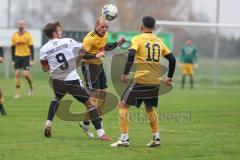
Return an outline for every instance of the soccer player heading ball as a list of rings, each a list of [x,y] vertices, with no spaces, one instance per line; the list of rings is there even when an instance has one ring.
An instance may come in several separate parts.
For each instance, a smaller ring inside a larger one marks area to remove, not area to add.
[[[107,85],[107,81],[102,61],[100,58],[93,58],[95,59],[87,60],[83,60],[82,65],[81,63],[82,68],[82,72],[84,76],[85,81],[90,92],[92,103],[93,101],[96,107],[97,107],[100,114],[101,116],[104,106],[105,102]],[[90,31],[84,38],[83,40],[83,44],[85,48],[85,51],[91,55],[96,55],[98,52],[103,51],[110,51],[114,49],[125,41],[123,37],[122,37],[116,42],[111,43],[107,43],[108,29],[108,22],[109,21],[105,20],[102,16],[97,18],[94,30]],[[83,129],[87,135],[87,136],[91,138],[94,136],[93,135],[89,128],[89,124],[90,124],[87,117],[84,121],[80,123],[80,125]],[[102,123],[102,116],[101,118],[100,117]]]
[[[169,67],[168,76],[165,80],[165,85],[172,85],[172,78],[174,73],[176,60],[172,53],[166,46],[161,39],[156,36],[152,33],[155,28],[155,19],[149,16],[145,16],[142,20],[141,30],[142,34],[135,36],[132,40],[132,44],[129,50],[128,56],[128,60],[125,67],[122,77],[121,76],[122,81],[126,83],[128,80],[128,75],[134,61],[136,65],[136,69],[133,81],[130,84],[126,89],[122,97],[118,107],[119,107],[120,133],[121,131],[120,140],[110,145],[113,147],[129,146],[129,137],[128,133],[129,127],[129,106],[133,106],[140,107],[141,103],[144,102],[146,110],[152,131],[152,139],[147,146],[150,147],[155,147],[160,145],[160,140],[158,118],[157,114],[154,108],[158,106],[158,93],[160,86],[161,69],[160,68],[160,56],[162,56],[169,61]]]

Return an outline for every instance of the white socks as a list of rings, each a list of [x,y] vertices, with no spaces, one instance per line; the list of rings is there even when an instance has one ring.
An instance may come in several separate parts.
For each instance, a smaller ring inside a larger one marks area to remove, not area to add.
[[[124,141],[127,141],[128,139],[128,133],[121,133],[121,135],[120,139]]]
[[[160,137],[159,132],[155,132],[157,133],[153,133],[152,132],[153,140],[160,139]]]
[[[52,123],[52,121],[48,120],[47,119],[45,127],[46,126],[47,127],[51,127]]]
[[[101,128],[101,129],[96,130],[96,132],[99,138],[100,137],[102,136],[106,134],[105,133],[104,129]]]

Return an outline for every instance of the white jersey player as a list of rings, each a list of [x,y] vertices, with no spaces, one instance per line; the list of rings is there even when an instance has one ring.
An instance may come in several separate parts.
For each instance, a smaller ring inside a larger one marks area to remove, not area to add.
[[[41,48],[40,53],[40,60],[42,61],[47,60],[50,68],[50,75],[52,79],[56,79],[65,81],[70,80],[75,80],[80,78],[76,70],[77,66],[76,65],[76,60],[79,56],[79,51],[82,47],[82,44],[75,41],[75,40],[68,38],[64,38],[62,39],[54,39],[50,40]]]
[[[47,137],[51,137],[51,128],[53,119],[59,105],[59,103],[64,96],[68,93],[70,94],[79,101],[83,103],[87,108],[89,116],[96,130],[98,136],[100,140],[111,140],[111,138],[105,135],[105,132],[101,125],[98,112],[95,106],[92,105],[89,100],[89,93],[82,83],[76,69],[77,67],[77,63],[79,59],[79,50],[84,48],[81,43],[79,43],[72,39],[68,38],[62,38],[62,31],[61,26],[59,22],[49,23],[45,26],[44,31],[49,40],[40,50],[40,58],[42,66],[43,71],[46,72],[50,69],[50,75],[52,83],[52,87],[55,93],[55,97],[52,101],[49,107],[48,115],[47,120],[44,131],[44,135]],[[84,56],[89,59],[104,56],[103,51],[94,56],[86,54]]]

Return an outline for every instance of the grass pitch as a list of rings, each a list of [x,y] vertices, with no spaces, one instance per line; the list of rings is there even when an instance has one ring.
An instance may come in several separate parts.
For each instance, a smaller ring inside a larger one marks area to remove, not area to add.
[[[17,100],[13,98],[14,94],[14,79],[5,80],[1,79],[0,83],[5,95],[5,104],[8,116],[4,117],[0,117],[0,160],[65,160],[89,159],[94,160],[104,159],[109,160],[113,160],[136,159],[140,160],[153,159],[161,159],[168,160],[177,159],[190,160],[194,159],[209,160],[233,160],[240,159],[240,102],[239,98],[240,88],[228,88],[224,87],[210,88],[197,86],[195,90],[180,90],[178,86],[170,93],[159,98],[159,106],[157,111],[161,113],[160,121],[161,137],[163,144],[158,148],[147,148],[146,144],[150,141],[151,137],[150,127],[144,116],[144,112],[143,107],[139,110],[135,108],[131,108],[130,112],[134,115],[130,124],[130,142],[131,146],[128,148],[110,148],[111,142],[104,142],[94,139],[88,139],[76,122],[68,122],[55,118],[53,126],[52,138],[45,138],[43,135],[43,129],[47,114],[49,103],[53,97],[53,93],[48,85],[48,79],[34,79],[35,93],[33,97],[27,97],[27,84],[22,79],[22,97]],[[106,132],[116,140],[119,135],[117,109],[116,109],[104,116],[104,123]],[[72,108],[72,112],[79,112],[83,110],[83,105],[75,101]],[[73,99],[68,96],[64,99]],[[111,92],[115,92],[110,87]]]

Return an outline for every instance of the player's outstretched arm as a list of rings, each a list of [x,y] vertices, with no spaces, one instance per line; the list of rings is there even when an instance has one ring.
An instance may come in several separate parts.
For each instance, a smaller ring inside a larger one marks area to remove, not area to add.
[[[97,53],[98,54],[93,54],[89,53],[89,52],[83,44],[81,51],[80,49],[79,54],[80,55],[79,58],[82,59],[88,60],[97,58],[101,58],[105,56],[105,54],[104,50]]]
[[[125,41],[125,38],[124,37],[120,37],[118,41],[116,42],[111,43],[107,43],[104,49],[106,51],[110,51],[114,49],[118,46],[122,45]]]
[[[103,51],[98,52],[97,54],[93,54],[89,53],[88,52],[84,50],[84,48],[80,50],[79,53],[79,57],[80,61],[82,59],[88,60],[97,58],[101,58],[105,56],[105,52]]]
[[[171,53],[164,56],[168,61],[169,63],[168,69],[169,67],[168,74],[168,75],[165,81],[165,82],[167,85],[171,85],[172,83],[172,78],[174,74],[176,64],[176,60],[173,54]]]
[[[89,60],[97,58],[101,58],[105,56],[105,52],[103,51],[96,53],[98,54],[93,54],[85,52],[84,50],[80,50],[80,54],[77,59],[77,62],[76,63],[78,68],[80,66],[80,62],[83,60],[84,61],[85,60]]]

